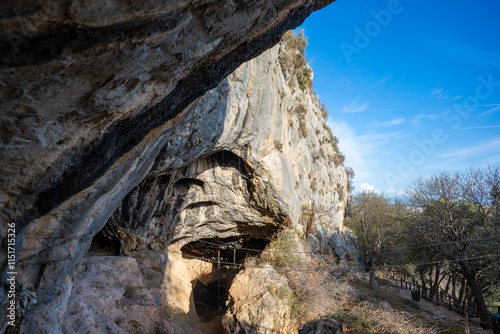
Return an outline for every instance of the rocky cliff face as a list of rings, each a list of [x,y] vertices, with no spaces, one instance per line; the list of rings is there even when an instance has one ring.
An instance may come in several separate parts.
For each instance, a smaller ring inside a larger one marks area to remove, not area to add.
[[[240,67],[186,110],[186,114],[170,131],[167,144],[161,149],[153,166],[144,180],[126,196],[105,227],[106,234],[122,241],[123,251],[128,254],[148,248],[162,253],[170,243],[183,247],[201,239],[214,243],[228,242],[241,246],[243,241],[269,238],[288,217],[294,226],[299,223],[303,205],[312,205],[325,212],[319,231],[324,227],[329,235],[341,228],[346,194],[347,182],[343,164],[334,161],[338,153],[332,143],[331,131],[326,127],[318,101],[309,89],[301,90],[279,61],[285,52],[285,44],[280,44]]]
[[[212,251],[199,252],[201,242],[260,247],[287,216],[295,224],[299,221],[301,205],[313,203],[333,213],[318,230],[324,229],[323,238],[339,227],[345,195],[345,172],[327,161],[335,152],[325,142],[329,135],[322,128],[321,113],[313,96],[292,85],[294,78],[285,78],[279,60],[279,46],[244,65],[213,88],[242,63],[256,56],[278,41],[283,32],[298,25],[310,12],[332,2],[325,0],[219,2],[215,1],[148,1],[142,4],[118,0],[102,1],[5,2],[0,5],[1,141],[0,220],[16,225],[16,278],[37,294],[37,302],[21,318],[21,332],[64,332],[68,307],[78,265],[98,233],[104,242],[114,243],[114,250],[142,259],[142,275],[149,269],[163,274],[169,262],[168,245],[207,257]],[[6,278],[5,249],[2,253],[3,284]],[[6,224],[2,224],[2,236],[6,235]]]
[[[210,283],[217,279],[219,272],[210,263],[222,247],[222,263],[240,262],[247,254],[254,254],[244,249],[262,249],[271,237],[285,221],[305,232],[306,226],[301,226],[302,207],[313,203],[317,209],[324,210],[321,224],[316,224],[314,240],[335,239],[341,229],[347,188],[347,180],[343,165],[334,161],[338,154],[331,142],[331,133],[325,125],[321,109],[313,93],[308,89],[300,89],[295,79],[282,64],[287,45],[282,43],[243,65],[190,106],[181,120],[172,127],[167,140],[146,177],[125,197],[99,234],[110,240],[117,240],[119,253],[137,258],[144,275],[158,278],[156,288],[161,285],[169,304],[177,314],[185,314],[176,320],[183,324],[175,333],[183,333],[182,326],[191,325],[191,332],[215,333],[200,322],[205,313],[197,314],[194,282]],[[275,314],[276,302],[287,303],[266,291],[267,284],[286,285],[286,280],[271,268],[251,268],[235,278],[230,291],[234,305],[222,322],[227,333],[237,333],[242,327],[294,328],[286,307],[278,308],[281,313]],[[91,309],[85,312],[92,315],[85,321],[79,320],[81,328],[91,329],[94,323],[101,323],[102,313]],[[70,304],[71,310],[84,292],[73,289]],[[104,323],[113,324],[117,312],[108,312],[108,318]],[[240,283],[258,275],[257,284]],[[108,271],[122,271],[110,263]],[[233,248],[243,248],[238,254],[231,252]],[[87,286],[77,277],[75,284]],[[217,318],[209,328],[221,323]],[[109,308],[115,310],[114,301]],[[116,283],[123,290],[124,284]]]

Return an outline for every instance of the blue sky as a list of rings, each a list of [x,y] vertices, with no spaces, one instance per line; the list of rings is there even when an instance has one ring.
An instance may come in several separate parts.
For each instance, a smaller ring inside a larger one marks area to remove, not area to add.
[[[467,1],[393,0],[338,0],[325,8],[312,14],[298,30],[304,29],[309,43],[306,56],[315,73],[314,88],[322,102],[326,104],[330,114],[328,123],[340,141],[340,149],[346,156],[346,166],[352,167],[356,174],[354,185],[358,189],[375,189],[391,195],[399,194],[410,181],[418,175],[427,176],[439,170],[462,170],[472,165],[483,166],[500,161],[500,1],[492,0]]]

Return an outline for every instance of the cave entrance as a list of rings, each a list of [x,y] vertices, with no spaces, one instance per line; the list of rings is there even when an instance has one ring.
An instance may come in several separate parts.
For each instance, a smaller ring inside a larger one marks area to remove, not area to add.
[[[205,285],[204,283],[199,280],[196,281],[193,290],[193,295],[196,311],[198,316],[202,322],[207,323],[211,322],[218,316],[222,315],[226,312],[227,308],[226,302],[228,298],[227,279],[222,277]]]
[[[201,275],[196,279],[192,281],[193,291],[193,300],[197,314],[201,322],[206,323],[210,323],[218,317],[226,313],[227,309],[228,292],[234,277],[243,269],[243,262],[246,257],[258,255],[265,247],[269,242],[266,240],[249,237],[247,239],[237,238],[217,239],[201,239],[190,243],[181,248],[183,258],[187,260],[201,261],[211,263],[211,270]]]
[[[119,256],[121,249],[121,244],[119,239],[115,236],[107,232],[105,225],[102,230],[97,233],[93,238],[90,246],[85,256]]]

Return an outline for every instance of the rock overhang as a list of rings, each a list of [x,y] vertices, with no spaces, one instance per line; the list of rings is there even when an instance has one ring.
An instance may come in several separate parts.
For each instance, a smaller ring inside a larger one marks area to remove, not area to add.
[[[119,11],[97,10],[100,0],[85,8],[81,7],[82,3],[61,1],[27,6],[25,11],[18,2],[8,1],[2,4],[2,64],[0,72],[6,84],[0,88],[2,99],[2,149],[5,154],[1,167],[2,203],[1,220],[15,223],[18,233],[18,255],[21,280],[38,292],[39,303],[27,315],[24,328],[38,327],[61,331],[56,317],[63,317],[65,302],[56,296],[65,296],[71,274],[95,236],[116,212],[127,196],[148,179],[149,173],[163,162],[156,158],[175,136],[168,131],[182,122],[189,105],[243,62],[257,55],[276,42],[283,32],[298,25],[309,13],[332,1],[247,1],[223,8],[211,2],[179,1],[176,8],[158,5],[161,1],[147,2],[148,10],[144,12],[119,1],[105,2],[124,5]],[[263,180],[250,184],[259,216],[284,218],[278,203],[269,203],[269,190]],[[203,151],[200,146],[199,156],[188,161],[181,159],[176,166],[186,166],[196,161],[214,147]],[[160,239],[154,240],[156,249],[164,249],[168,243]],[[43,310],[55,304],[59,305],[53,317]],[[36,47],[20,56],[15,54],[30,48],[30,40]],[[149,242],[147,233],[136,240]],[[244,26],[240,29],[230,25],[233,21]],[[167,226],[165,231],[175,231],[174,226]],[[157,179],[160,184],[168,181]],[[191,211],[201,210],[192,206]]]

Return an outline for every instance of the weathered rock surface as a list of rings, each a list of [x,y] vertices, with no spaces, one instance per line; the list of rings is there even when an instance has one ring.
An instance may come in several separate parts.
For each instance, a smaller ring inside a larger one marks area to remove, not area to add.
[[[159,189],[158,197],[170,198],[176,187],[165,178],[203,173],[203,164],[218,164],[210,155],[221,149],[232,151],[252,168],[244,173],[261,173],[254,186],[262,186],[254,192],[251,181],[248,190],[241,189],[241,196],[254,196],[251,212],[258,218],[256,226],[260,226],[270,218],[287,213],[296,218],[298,209],[269,201],[264,182],[273,170],[261,171],[257,166],[262,157],[239,145],[245,140],[250,142],[260,131],[258,122],[246,122],[250,133],[240,133],[241,140],[233,143],[236,134],[221,137],[222,126],[232,123],[220,115],[217,122],[203,124],[210,110],[190,105],[242,63],[254,57],[277,42],[283,32],[300,24],[307,15],[331,2],[327,0],[261,1],[165,1],[153,0],[140,3],[116,0],[108,1],[8,1],[0,3],[0,113],[1,117],[0,220],[5,223],[15,222],[17,233],[16,245],[18,280],[26,283],[29,289],[36,292],[38,301],[24,316],[21,332],[61,332],[76,267],[96,234],[120,206],[113,217],[119,226],[126,226],[124,247],[128,251],[143,249],[164,250],[172,239],[181,240],[185,231],[184,244],[196,238],[189,235],[192,218],[207,210],[201,205],[191,215],[186,212],[187,222],[177,225],[176,216],[166,202],[159,198],[150,220],[145,212],[136,225],[127,226],[125,202],[136,205],[129,215],[141,215],[133,198],[144,194],[144,186]],[[259,109],[258,117],[272,116],[273,109]],[[176,189],[189,193],[192,187],[182,181]],[[242,121],[249,106],[245,105],[233,124]],[[290,185],[274,186],[267,192],[285,191]],[[220,208],[222,214],[236,206],[236,202]],[[5,249],[2,253],[2,269],[5,269]],[[296,197],[296,192],[278,198]],[[298,187],[309,187],[306,180]],[[186,143],[192,147],[188,152],[184,148]],[[1,228],[4,236],[6,223]],[[198,169],[189,166],[197,163]]]
[[[255,267],[246,269],[236,276],[229,291],[229,310],[222,320],[222,325],[226,334],[237,334],[241,332],[251,334],[282,333],[290,333],[294,332],[295,324],[291,315],[291,307],[288,301],[291,291],[285,278],[279,275],[273,267],[269,265],[265,265],[261,267]]]
[[[173,334],[173,329],[167,320],[169,310],[165,308],[165,297],[163,292],[159,289],[146,288],[136,260],[130,257],[102,256],[85,258],[76,268],[74,284],[68,304],[67,315],[65,319],[65,328],[72,333],[158,333]]]

